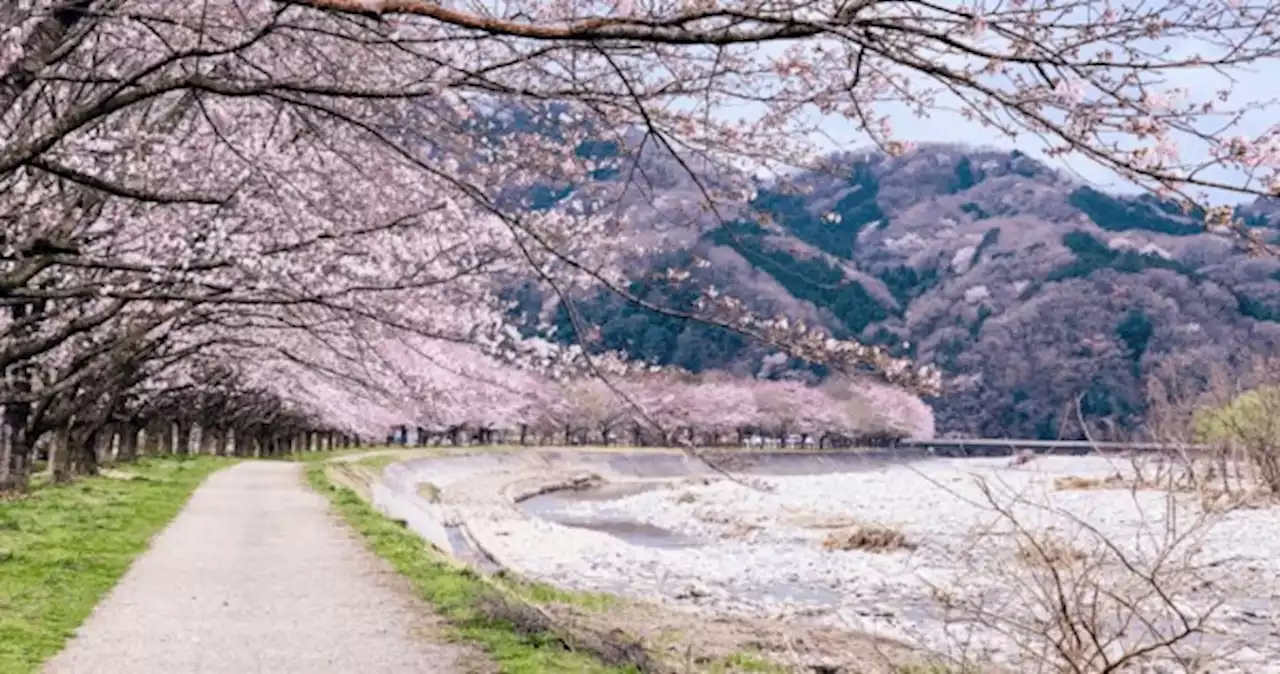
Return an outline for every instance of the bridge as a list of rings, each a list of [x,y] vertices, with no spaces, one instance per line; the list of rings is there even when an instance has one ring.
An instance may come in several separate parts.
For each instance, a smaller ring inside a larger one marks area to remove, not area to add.
[[[894,447],[923,450],[935,455],[956,457],[1012,455],[1024,450],[1039,454],[1080,455],[1109,452],[1176,453],[1180,452],[1197,453],[1208,451],[1210,447],[1203,445],[1185,445],[1153,443],[1112,442],[1012,439],[962,439],[939,438],[937,439],[900,440],[893,444]]]

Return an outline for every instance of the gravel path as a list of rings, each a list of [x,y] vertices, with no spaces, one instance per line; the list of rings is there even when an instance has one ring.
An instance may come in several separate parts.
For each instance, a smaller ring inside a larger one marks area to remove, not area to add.
[[[44,669],[47,674],[273,673],[423,673],[486,670],[476,654],[436,635],[440,620],[409,596],[407,586],[330,513],[325,500],[305,487],[298,464],[247,462],[212,476],[88,619],[69,646]]]

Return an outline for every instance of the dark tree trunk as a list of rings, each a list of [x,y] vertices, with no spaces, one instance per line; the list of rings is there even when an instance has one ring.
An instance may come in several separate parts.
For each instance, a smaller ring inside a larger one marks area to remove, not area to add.
[[[10,390],[18,401],[5,405],[3,423],[8,428],[4,451],[0,451],[0,458],[6,464],[0,468],[0,491],[25,491],[29,483],[34,439],[28,426],[31,413],[31,404],[25,399],[32,391],[33,363],[21,361],[9,369],[5,374]],[[30,317],[43,313],[45,306],[43,301],[26,303],[18,302],[11,304],[9,309],[12,322],[16,325],[22,325]],[[34,323],[28,323],[29,327],[21,329],[12,337],[17,338],[25,337],[35,330]]]
[[[29,408],[25,403],[18,403],[5,407],[3,435],[4,451],[0,453],[0,459],[6,463],[0,467],[0,492],[18,492],[25,491],[29,483],[30,469],[30,458],[33,450],[26,425]]]
[[[65,425],[60,427],[54,432],[49,451],[49,460],[52,483],[61,484],[69,482],[71,478],[71,436],[70,429]]]
[[[90,430],[79,437],[72,436],[73,442],[71,456],[73,474],[93,476],[98,473],[100,445],[103,437],[107,435],[103,430]]]
[[[190,454],[190,447],[192,431],[192,426],[190,423],[182,422],[177,425],[176,442],[174,450],[175,455],[184,456]]]
[[[119,462],[129,462],[133,461],[137,458],[138,436],[139,430],[137,426],[131,422],[127,422],[122,425],[119,443],[119,448],[116,459]]]

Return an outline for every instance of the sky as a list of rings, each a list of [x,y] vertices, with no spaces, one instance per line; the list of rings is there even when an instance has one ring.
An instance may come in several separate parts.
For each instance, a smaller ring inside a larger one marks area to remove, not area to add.
[[[1044,154],[1045,142],[1030,134],[1024,134],[1015,141],[997,131],[967,120],[954,111],[939,111],[921,119],[901,105],[901,114],[892,114],[897,139],[917,143],[955,143],[1012,150],[1017,149],[1077,178],[1113,192],[1137,193],[1142,189],[1090,159],[1079,156],[1049,157]],[[1263,103],[1280,97],[1280,59],[1257,66],[1255,72],[1236,75],[1239,82],[1233,103],[1244,101]],[[846,119],[827,118],[820,127],[834,149],[862,148],[870,145],[869,140]],[[1268,127],[1280,123],[1280,102],[1265,112],[1260,111],[1247,117],[1235,128],[1234,133],[1247,136],[1261,135]],[[1207,96],[1221,87],[1221,79],[1215,75],[1187,76],[1192,91]],[[1211,198],[1222,203],[1237,203],[1253,201],[1254,196],[1222,191],[1211,194]],[[1227,182],[1239,182],[1242,176],[1223,169],[1206,174]],[[1202,147],[1188,148],[1186,156],[1194,160],[1203,160],[1208,156]],[[892,113],[894,107],[884,107],[883,112]]]
[[[918,143],[934,142],[961,143],[977,146],[1020,150],[1079,179],[1114,192],[1138,192],[1140,188],[1093,161],[1079,156],[1050,158],[1044,154],[1044,142],[1029,133],[1022,135],[1015,141],[994,130],[966,120],[955,112],[943,110],[921,119],[904,106],[883,106],[878,111],[891,114],[897,139]],[[1227,135],[1259,136],[1280,122],[1280,57],[1234,69],[1225,74],[1205,69],[1182,71],[1169,76],[1169,85],[1186,88],[1192,101],[1212,101],[1219,90],[1230,89],[1231,97],[1220,109],[1238,108],[1250,104],[1266,104],[1268,109],[1255,111],[1239,121]],[[827,118],[820,127],[833,150],[868,147],[870,141],[845,119]],[[1222,191],[1209,194],[1212,200],[1221,203],[1237,203],[1253,201],[1255,196]],[[1208,159],[1205,147],[1181,143],[1185,158],[1195,161]],[[1204,175],[1226,182],[1240,184],[1244,176],[1220,169]],[[1206,51],[1203,44],[1186,41],[1173,45],[1176,51],[1188,55],[1199,49]]]

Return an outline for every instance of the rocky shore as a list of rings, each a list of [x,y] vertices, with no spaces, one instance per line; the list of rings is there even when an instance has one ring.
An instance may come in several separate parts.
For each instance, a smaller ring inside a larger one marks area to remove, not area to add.
[[[1162,581],[1179,587],[1178,609],[1188,616],[1207,612],[1214,637],[1194,637],[1185,647],[1218,652],[1226,665],[1215,672],[1280,673],[1280,563],[1280,511],[1270,507],[1236,508],[1199,525],[1199,505],[1189,493],[1172,500],[1158,490],[1134,490],[1122,486],[1125,464],[1096,457],[1044,457],[1013,467],[1007,459],[933,460],[833,474],[753,477],[740,484],[701,470],[655,476],[596,459],[578,462],[570,456],[554,459],[462,457],[405,465],[409,481],[430,481],[449,520],[463,524],[471,540],[497,562],[527,576],[578,589],[609,591],[708,613],[806,621],[909,641],[933,650],[956,653],[963,640],[965,655],[1015,665],[1031,636],[998,637],[989,629],[972,629],[965,619],[984,612],[997,620],[1029,617],[1044,600],[1033,596],[1045,577],[1016,541],[1062,544],[1064,558],[1055,561],[1081,575],[1096,558],[1099,572],[1116,572],[1099,546],[1103,538],[1139,567],[1165,558]],[[646,484],[621,497],[606,499],[557,495],[553,518],[532,515],[519,501],[560,487],[587,488],[602,481]],[[639,545],[622,535],[590,528],[592,522],[633,523],[681,537],[682,545]],[[1143,578],[1123,570],[1103,585],[1122,593],[1142,593]],[[979,477],[992,488],[989,498],[977,485]],[[563,526],[557,517],[588,526]]]

